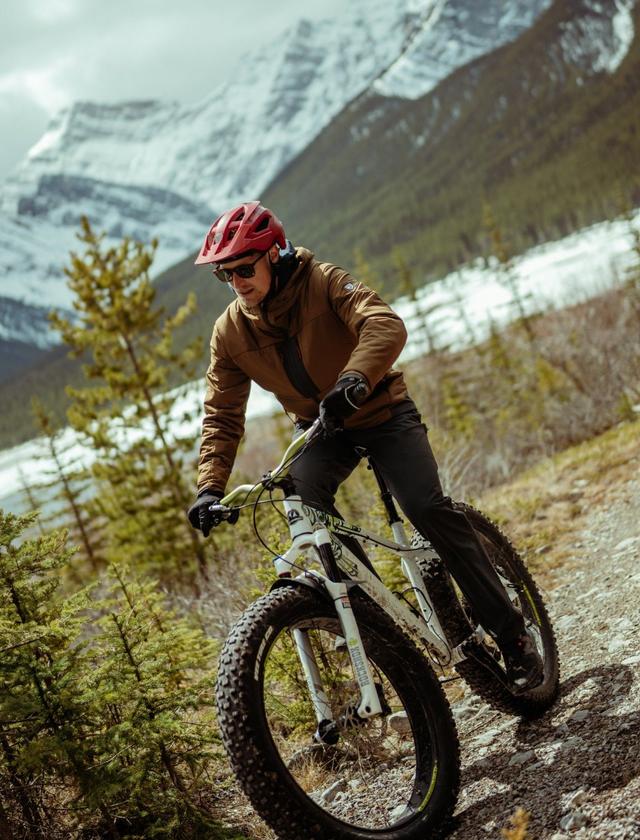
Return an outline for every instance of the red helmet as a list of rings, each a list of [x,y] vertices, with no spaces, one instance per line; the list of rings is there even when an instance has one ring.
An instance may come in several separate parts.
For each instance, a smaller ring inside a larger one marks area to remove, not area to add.
[[[216,220],[209,230],[195,264],[217,263],[234,259],[249,251],[267,251],[275,242],[282,248],[286,247],[284,228],[279,219],[268,209],[262,206],[259,201],[251,201],[230,209]]]

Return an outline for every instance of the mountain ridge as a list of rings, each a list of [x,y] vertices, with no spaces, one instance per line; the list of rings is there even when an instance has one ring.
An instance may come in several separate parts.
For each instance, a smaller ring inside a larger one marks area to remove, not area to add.
[[[303,153],[292,159],[262,196],[284,219],[290,238],[313,249],[318,255],[356,271],[355,243],[377,273],[385,279],[385,295],[397,295],[401,270],[394,262],[394,246],[402,243],[402,256],[418,286],[491,249],[482,221],[483,201],[489,199],[510,249],[514,253],[619,213],[618,189],[640,205],[640,185],[632,183],[631,153],[638,150],[640,103],[640,51],[637,36],[613,74],[589,72],[600,55],[615,56],[615,38],[597,52],[585,50],[574,32],[568,40],[573,59],[566,65],[558,48],[549,59],[550,73],[539,76],[540,44],[559,43],[548,36],[575,13],[576,5],[559,0],[515,40],[453,72],[420,100],[382,97],[371,89],[355,98]],[[180,341],[198,334],[208,338],[213,320],[227,302],[223,289],[213,286],[188,256],[157,277],[158,300],[171,312],[192,288],[198,291],[198,315]],[[13,379],[0,391],[7,401],[7,417],[16,415],[27,384],[29,392],[43,394],[62,416],[60,396],[72,373],[62,353],[37,358],[37,366],[16,376],[18,365],[13,361]],[[637,33],[639,9],[629,3],[580,0],[579,9],[610,33],[621,8],[633,9]],[[5,358],[13,360],[20,347],[6,345]],[[359,159],[345,155],[350,146],[362,149]],[[523,107],[513,112],[513,99],[523,98]],[[427,113],[421,110],[427,102],[440,104]],[[205,226],[193,236],[194,252]],[[530,73],[530,84],[522,88],[522,74]],[[588,44],[589,29],[576,25]],[[371,205],[383,209],[372,216]],[[543,207],[543,219],[535,215]],[[3,323],[0,305],[0,337]]]

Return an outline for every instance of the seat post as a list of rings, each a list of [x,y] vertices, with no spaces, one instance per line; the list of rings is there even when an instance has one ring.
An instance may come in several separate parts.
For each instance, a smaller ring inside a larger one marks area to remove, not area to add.
[[[373,473],[379,487],[380,495],[388,517],[389,526],[402,521],[397,509],[392,495],[381,472],[369,454],[367,452],[365,456],[367,459],[368,467]]]

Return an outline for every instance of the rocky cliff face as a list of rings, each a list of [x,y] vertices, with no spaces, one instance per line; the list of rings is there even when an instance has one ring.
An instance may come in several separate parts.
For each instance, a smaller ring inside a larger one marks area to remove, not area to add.
[[[161,240],[156,268],[163,268],[197,248],[204,230],[217,211],[235,200],[255,197],[357,95],[370,87],[387,96],[410,98],[421,96],[457,67],[518,35],[551,1],[545,0],[488,0],[481,4],[468,0],[354,0],[340,17],[314,23],[302,19],[279,39],[243,57],[231,78],[212,86],[212,92],[202,101],[187,105],[174,102],[146,101],[109,105],[81,102],[59,113],[36,145],[0,190],[0,315],[6,299],[30,305],[27,319],[0,317],[0,339],[28,339],[28,334],[48,335],[33,319],[39,308],[69,305],[62,268],[72,247],[81,213],[115,240],[126,234],[148,242],[154,236]],[[25,319],[32,325],[25,331]]]
[[[416,27],[413,37],[409,39],[406,48],[374,83],[373,90],[382,95],[416,99],[429,92],[443,79],[462,65],[514,39],[535,20],[540,13],[551,4],[551,0],[485,0],[481,4],[469,0],[438,0]]]

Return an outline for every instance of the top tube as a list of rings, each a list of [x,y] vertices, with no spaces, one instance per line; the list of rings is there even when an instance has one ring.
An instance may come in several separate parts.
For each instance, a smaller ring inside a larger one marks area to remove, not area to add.
[[[320,427],[320,420],[316,419],[312,425],[304,432],[293,440],[286,450],[279,464],[267,474],[268,477],[253,485],[245,484],[237,486],[221,499],[219,504],[229,507],[241,500],[243,504],[249,503],[261,493],[265,481],[271,481],[279,477],[286,472],[288,462],[312,439],[316,436]]]

